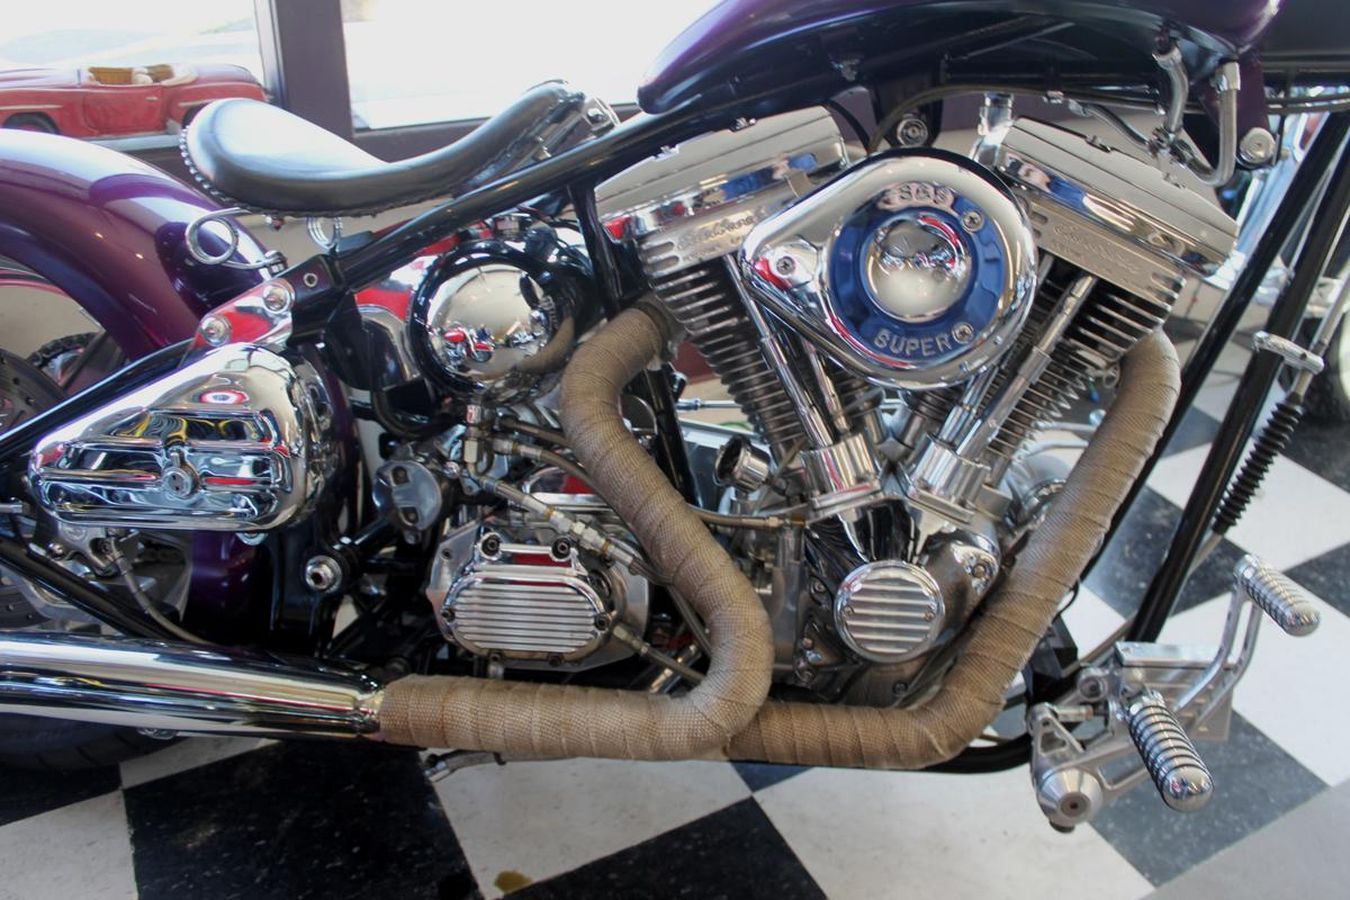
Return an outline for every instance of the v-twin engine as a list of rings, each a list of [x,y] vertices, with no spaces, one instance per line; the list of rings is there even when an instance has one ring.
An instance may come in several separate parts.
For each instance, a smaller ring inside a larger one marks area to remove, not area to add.
[[[1155,166],[1045,123],[1019,118],[986,140],[976,155],[990,166],[941,150],[889,151],[849,165],[854,154],[827,113],[817,109],[769,119],[744,129],[696,139],[601,186],[601,210],[610,234],[634,246],[659,300],[688,333],[763,446],[693,428],[709,444],[723,443],[718,462],[728,509],[749,511],[804,502],[811,525],[797,544],[769,546],[761,536],[737,537],[755,579],[774,600],[793,637],[779,642],[779,668],[815,691],[850,680],[826,675],[864,664],[886,673],[878,685],[852,681],[868,702],[890,703],[913,690],[927,654],[951,640],[1001,573],[1005,554],[1038,520],[1069,469],[1063,458],[1036,448],[1034,436],[1061,416],[1089,385],[1109,385],[1124,354],[1163,323],[1190,282],[1218,267],[1234,244],[1235,224],[1220,209],[1166,178]],[[782,570],[802,565],[799,578]]]

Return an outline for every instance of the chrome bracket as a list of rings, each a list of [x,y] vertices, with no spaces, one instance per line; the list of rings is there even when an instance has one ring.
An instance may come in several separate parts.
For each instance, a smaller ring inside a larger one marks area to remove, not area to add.
[[[1212,797],[1214,783],[1190,740],[1226,740],[1235,688],[1251,662],[1263,613],[1293,637],[1311,634],[1320,623],[1317,610],[1299,588],[1274,569],[1254,557],[1246,555],[1234,571],[1234,589],[1218,648],[1118,642],[1104,665],[1082,669],[1074,689],[1054,703],[1037,704],[1027,714],[1032,746],[1032,780],[1039,804],[1054,828],[1069,829],[1093,819],[1107,804],[1150,777],[1166,803],[1178,812],[1199,809]]]
[[[206,213],[192,220],[186,228],[184,239],[190,255],[201,264],[245,270],[264,270],[272,274],[278,274],[286,268],[286,258],[278,251],[267,251],[261,259],[252,262],[233,259],[239,248],[240,228],[234,217],[248,213],[244,208],[232,207]],[[214,254],[204,248],[201,238],[202,228],[215,223],[225,230],[226,249]]]

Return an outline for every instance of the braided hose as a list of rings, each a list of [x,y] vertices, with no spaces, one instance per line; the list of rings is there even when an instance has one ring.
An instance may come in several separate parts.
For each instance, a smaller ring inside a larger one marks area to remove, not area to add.
[[[660,311],[637,308],[622,313],[578,349],[563,378],[561,418],[567,437],[595,487],[624,520],[673,588],[688,599],[708,628],[712,651],[707,674],[698,686],[681,697],[609,689],[441,676],[409,676],[386,687],[378,716],[382,739],[395,743],[504,753],[517,758],[593,757],[655,760],[696,758],[714,753],[750,722],[766,700],[771,678],[774,643],[767,615],[754,588],[624,425],[618,401],[624,386],[664,349],[673,327]]]
[[[1143,338],[1124,358],[1118,393],[1103,422],[1002,585],[981,608],[981,614],[970,624],[961,654],[935,694],[917,706],[899,709],[771,702],[726,748],[729,758],[809,765],[918,769],[949,760],[976,739],[1004,708],[1004,694],[1053,620],[1059,603],[1072,587],[1108,532],[1112,518],[1153,450],[1171,414],[1179,389],[1179,370],[1174,348],[1159,330]]]

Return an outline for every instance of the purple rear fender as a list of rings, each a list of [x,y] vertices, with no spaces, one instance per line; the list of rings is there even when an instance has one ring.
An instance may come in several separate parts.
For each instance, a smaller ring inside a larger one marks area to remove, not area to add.
[[[194,218],[220,207],[202,194],[153,167],[109,149],[64,137],[0,128],[0,255],[31,269],[91,315],[129,357],[134,358],[192,336],[201,317],[214,306],[235,297],[262,280],[258,271],[201,265],[189,256],[184,241],[185,228]],[[218,620],[238,616],[252,604],[268,602],[270,590],[255,563],[259,548],[247,546],[234,535],[202,533],[193,537],[194,568],[190,607],[212,611],[217,620],[210,631],[229,627]],[[241,231],[237,260],[260,260],[263,250],[251,236]],[[224,250],[224,240],[203,230],[202,242],[212,254]]]
[[[32,269],[83,307],[127,355],[134,358],[192,335],[199,319],[208,309],[245,291],[262,279],[257,272],[218,266],[202,266],[189,256],[183,239],[187,224],[203,213],[220,208],[212,200],[156,168],[110,149],[68,138],[20,130],[0,129],[0,255]],[[250,235],[241,232],[238,259],[257,260],[264,251]],[[225,243],[214,235],[203,235],[209,249],[222,250]]]

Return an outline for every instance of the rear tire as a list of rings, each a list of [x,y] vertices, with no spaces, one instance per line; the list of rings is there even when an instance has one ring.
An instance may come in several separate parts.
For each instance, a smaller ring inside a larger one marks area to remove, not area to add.
[[[18,769],[45,771],[99,768],[112,765],[150,753],[167,746],[174,741],[148,737],[137,730],[106,725],[23,715],[0,715],[0,766]]]
[[[4,123],[4,127],[53,134],[59,134],[59,130],[53,121],[48,116],[38,113],[19,113],[8,118]]]

